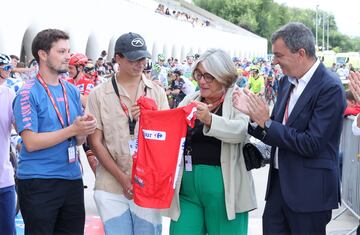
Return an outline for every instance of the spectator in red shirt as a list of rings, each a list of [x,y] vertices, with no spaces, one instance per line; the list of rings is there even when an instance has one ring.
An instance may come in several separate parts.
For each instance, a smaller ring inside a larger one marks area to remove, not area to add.
[[[349,90],[347,90],[346,93],[347,106],[344,112],[344,116],[348,116],[351,115],[356,116],[359,112],[360,114],[360,106],[356,101],[351,91]]]

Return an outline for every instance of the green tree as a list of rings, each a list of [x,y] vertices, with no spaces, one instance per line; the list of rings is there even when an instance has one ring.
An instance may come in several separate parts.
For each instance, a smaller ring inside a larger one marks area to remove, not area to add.
[[[194,4],[204,9],[217,15],[222,18],[259,35],[270,40],[271,34],[277,29],[288,22],[295,21],[301,22],[308,26],[312,30],[315,36],[316,26],[316,11],[310,9],[290,8],[283,4],[276,3],[272,0],[193,0]],[[319,10],[318,13],[318,45],[322,46],[323,22],[325,23],[325,36],[327,32],[327,20],[329,23],[329,42],[330,48],[335,48],[341,51],[360,51],[360,38],[352,38],[340,33],[338,30],[334,16],[326,12]],[[269,49],[271,47],[269,41]],[[325,43],[327,38],[325,37]]]

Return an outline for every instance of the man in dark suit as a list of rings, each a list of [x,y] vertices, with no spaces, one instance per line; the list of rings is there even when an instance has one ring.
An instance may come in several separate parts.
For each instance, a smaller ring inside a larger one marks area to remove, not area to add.
[[[326,226],[330,220],[332,209],[338,208],[340,199],[338,159],[339,142],[342,129],[343,115],[346,104],[344,90],[340,81],[335,75],[325,68],[315,55],[314,37],[310,29],[300,23],[289,23],[281,28],[272,35],[272,50],[274,54],[273,64],[279,64],[285,76],[280,81],[277,101],[269,117],[269,109],[264,101],[247,90],[234,92],[233,99],[234,107],[249,115],[252,121],[249,125],[248,133],[272,146],[270,168],[266,196],[266,204],[263,216],[263,234],[297,234],[301,235],[318,234],[326,235]]]

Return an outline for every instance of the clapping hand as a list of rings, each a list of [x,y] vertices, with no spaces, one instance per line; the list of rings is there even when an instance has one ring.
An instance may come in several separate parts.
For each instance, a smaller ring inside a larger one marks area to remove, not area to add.
[[[350,90],[352,93],[357,103],[360,104],[360,72],[353,72],[351,71],[349,75],[350,85],[349,83]]]
[[[234,107],[243,113],[247,115],[249,115],[249,99],[247,95],[241,90],[237,88],[234,91],[232,96],[233,106]]]
[[[91,114],[85,114],[85,115],[77,117],[74,122],[73,124],[74,128],[75,126],[76,136],[86,136],[90,134],[94,133],[94,132],[96,128],[96,118]]]
[[[237,109],[245,114],[249,115],[251,119],[257,123],[257,124],[263,128],[264,126],[265,121],[269,119],[269,110],[268,106],[264,100],[250,91],[250,90],[246,88],[242,90],[236,89],[233,94],[232,101],[233,99],[233,106]]]
[[[257,123],[260,127],[264,128],[265,121],[269,119],[270,117],[269,112],[269,108],[265,100],[251,92],[250,90],[246,89],[244,89],[244,93],[246,94],[249,99],[249,106],[248,104],[250,118]]]

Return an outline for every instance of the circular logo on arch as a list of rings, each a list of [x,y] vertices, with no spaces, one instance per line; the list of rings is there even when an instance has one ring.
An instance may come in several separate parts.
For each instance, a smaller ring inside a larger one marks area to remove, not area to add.
[[[135,47],[143,47],[145,43],[144,42],[141,38],[136,38],[131,41],[131,45]]]

